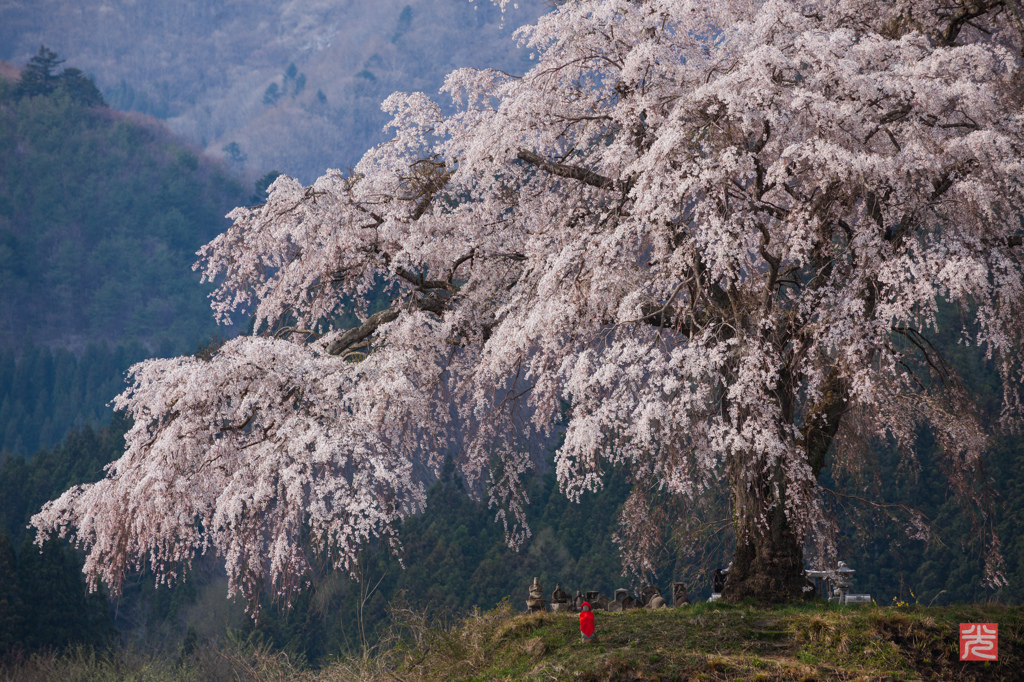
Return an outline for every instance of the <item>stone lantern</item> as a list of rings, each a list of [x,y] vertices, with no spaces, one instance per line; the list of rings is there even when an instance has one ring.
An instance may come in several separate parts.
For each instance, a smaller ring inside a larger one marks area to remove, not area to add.
[[[841,604],[845,604],[849,591],[852,586],[852,577],[855,571],[847,566],[844,561],[839,561],[835,573],[835,599]]]

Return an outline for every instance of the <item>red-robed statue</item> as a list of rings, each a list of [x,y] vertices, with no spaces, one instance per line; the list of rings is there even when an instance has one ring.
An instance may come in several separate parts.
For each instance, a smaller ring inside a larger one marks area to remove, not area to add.
[[[589,643],[592,639],[595,629],[595,619],[589,603],[584,601],[581,605],[580,622],[580,629],[583,643]]]

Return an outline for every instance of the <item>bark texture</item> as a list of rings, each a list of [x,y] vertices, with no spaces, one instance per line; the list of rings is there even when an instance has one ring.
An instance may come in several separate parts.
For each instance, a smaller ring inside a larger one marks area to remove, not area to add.
[[[767,510],[763,510],[763,491],[748,490],[737,493],[736,503],[737,513],[736,523],[737,545],[722,597],[727,602],[735,603],[750,599],[761,604],[774,604],[794,601],[805,597],[804,587],[807,583],[803,573],[803,551],[787,520],[783,504]]]

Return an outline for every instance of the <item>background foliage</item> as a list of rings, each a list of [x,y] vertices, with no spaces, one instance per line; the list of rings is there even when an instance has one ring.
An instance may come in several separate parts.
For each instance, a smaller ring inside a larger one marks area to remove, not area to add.
[[[160,123],[144,117],[117,113],[67,88],[63,74],[55,75],[56,54],[47,52],[51,77],[41,75],[27,85],[0,78],[0,292],[0,451],[28,454],[57,443],[72,427],[109,420],[108,402],[123,389],[123,372],[132,363],[151,356],[188,352],[215,331],[203,288],[191,270],[196,250],[226,226],[225,213],[251,198],[223,169],[176,140]]]
[[[324,0],[211,0],[200,3],[168,3],[155,0],[116,0],[100,3],[53,0],[9,0],[0,5],[0,58],[24,64],[43,42],[63,55],[74,55],[77,66],[96,75],[97,84],[111,106],[160,118],[177,134],[215,156],[223,156],[233,170],[253,179],[273,167],[311,184],[325,169],[354,166],[368,146],[383,141],[381,129],[389,119],[379,108],[382,100],[396,90],[437,93],[449,71],[465,66],[492,67],[521,75],[530,64],[528,51],[518,48],[511,34],[516,27],[533,21],[547,9],[545,0],[520,0],[503,13],[487,0],[477,0],[475,7],[462,0],[380,0],[376,2]]]

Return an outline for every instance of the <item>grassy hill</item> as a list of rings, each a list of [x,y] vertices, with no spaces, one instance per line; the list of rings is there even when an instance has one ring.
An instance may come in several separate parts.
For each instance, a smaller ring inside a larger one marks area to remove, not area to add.
[[[0,679],[46,679],[44,673],[66,679],[202,680],[224,676],[241,680],[422,680],[906,680],[1019,680],[1024,664],[1024,613],[1017,607],[975,605],[952,607],[843,607],[818,603],[768,609],[703,603],[691,607],[596,614],[597,640],[585,646],[579,641],[577,617],[573,614],[517,614],[506,603],[493,611],[472,614],[446,626],[426,625],[420,614],[396,608],[391,647],[375,655],[338,660],[319,670],[307,670],[298,662],[250,641],[238,640],[218,648],[194,645],[176,660],[164,661],[142,653],[122,653],[105,659],[78,653],[59,658],[44,655],[2,670]],[[999,624],[999,662],[960,662],[958,632],[960,622],[995,622]]]
[[[400,679],[442,680],[447,679],[717,680],[936,679],[1021,679],[1022,612],[1019,608],[976,606],[952,607],[837,607],[820,603],[772,609],[704,603],[689,607],[596,614],[597,640],[587,646],[580,643],[577,616],[569,614],[516,615],[502,610],[467,618],[456,628],[425,636],[423,645],[393,652],[391,666]],[[958,622],[999,622],[1000,626],[1000,662],[990,665],[959,662]]]

